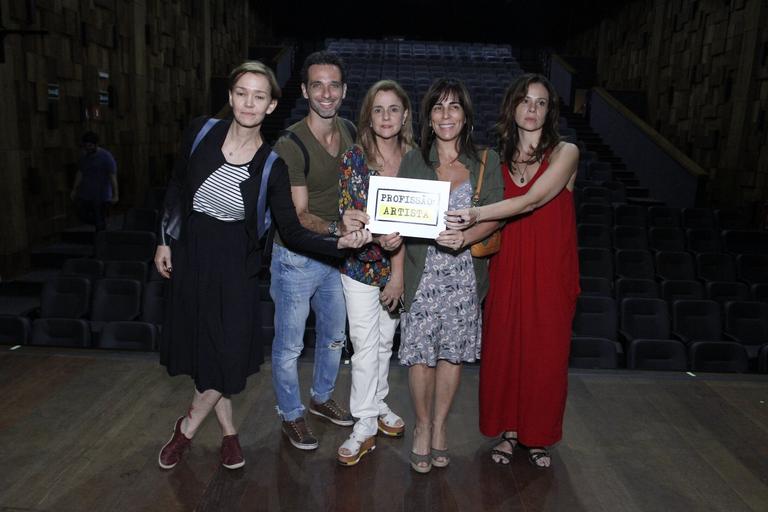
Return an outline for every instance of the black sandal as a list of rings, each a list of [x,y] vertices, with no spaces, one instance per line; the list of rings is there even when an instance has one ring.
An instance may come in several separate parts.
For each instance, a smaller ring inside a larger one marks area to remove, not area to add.
[[[532,448],[529,448],[529,452],[528,459],[530,463],[538,469],[547,469],[551,466],[551,458],[550,454],[546,448],[540,447],[536,447]],[[546,457],[550,460],[548,465],[543,465],[537,464],[539,460]],[[537,450],[534,452],[531,450]]]
[[[501,442],[505,442],[509,444],[511,448],[511,452],[506,452],[495,448],[491,450],[491,457],[493,461],[497,464],[504,465],[509,465],[512,461],[512,452],[518,443],[517,435],[507,435],[505,432],[501,437]],[[496,455],[498,459],[495,457]]]

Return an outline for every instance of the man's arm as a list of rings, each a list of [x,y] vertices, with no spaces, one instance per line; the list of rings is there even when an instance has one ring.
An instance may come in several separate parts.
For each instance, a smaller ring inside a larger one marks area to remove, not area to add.
[[[303,227],[313,232],[325,235],[329,235],[329,227],[331,223],[313,214],[308,211],[308,190],[305,184],[304,186],[291,186],[291,194],[298,217]],[[337,228],[337,232],[332,234],[340,234]]]

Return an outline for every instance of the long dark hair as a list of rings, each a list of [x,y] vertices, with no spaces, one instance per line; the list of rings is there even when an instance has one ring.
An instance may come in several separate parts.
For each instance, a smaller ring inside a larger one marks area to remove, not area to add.
[[[499,119],[496,128],[498,134],[500,153],[504,162],[511,166],[517,155],[519,139],[518,127],[515,120],[515,112],[517,107],[527,95],[529,86],[534,83],[542,84],[547,90],[549,96],[548,109],[542,128],[541,137],[538,146],[534,149],[533,156],[530,161],[525,163],[531,164],[543,160],[543,155],[551,148],[555,147],[561,140],[558,129],[559,109],[559,98],[554,88],[547,78],[539,74],[524,74],[509,86],[503,99]]]
[[[449,78],[441,78],[434,81],[422,99],[421,108],[421,127],[420,150],[425,163],[430,164],[429,154],[435,135],[430,123],[432,107],[453,93],[463,110],[465,117],[465,122],[458,140],[458,154],[466,154],[474,159],[479,160],[477,149],[472,137],[474,118],[474,111],[468,90],[460,80]]]

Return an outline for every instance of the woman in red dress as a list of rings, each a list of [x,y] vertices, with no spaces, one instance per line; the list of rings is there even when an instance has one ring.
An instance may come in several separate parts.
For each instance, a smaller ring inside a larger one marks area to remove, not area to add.
[[[506,91],[498,126],[505,184],[505,200],[485,206],[448,212],[446,218],[448,228],[468,227],[480,221],[509,219],[502,232],[501,250],[490,262],[490,290],[485,303],[483,343],[480,379],[480,430],[485,436],[502,436],[492,451],[492,459],[498,464],[509,464],[518,442],[527,448],[530,462],[540,468],[550,467],[551,459],[548,448],[560,440],[567,389],[567,374],[572,321],[579,288],[578,263],[574,207],[572,194],[579,154],[577,146],[560,140],[558,133],[558,98],[549,81],[544,76],[529,74],[519,77]]]

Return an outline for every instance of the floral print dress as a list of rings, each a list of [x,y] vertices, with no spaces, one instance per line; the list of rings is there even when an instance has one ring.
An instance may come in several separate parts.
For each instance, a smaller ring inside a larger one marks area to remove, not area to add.
[[[425,364],[433,368],[441,358],[456,364],[463,362],[473,362],[480,358],[482,325],[473,264],[469,246],[457,252],[433,244],[428,250],[423,274],[410,309],[401,316],[402,339],[399,352],[400,363],[404,365]],[[471,207],[472,191],[470,182],[466,181],[450,192],[449,205],[451,210]]]

